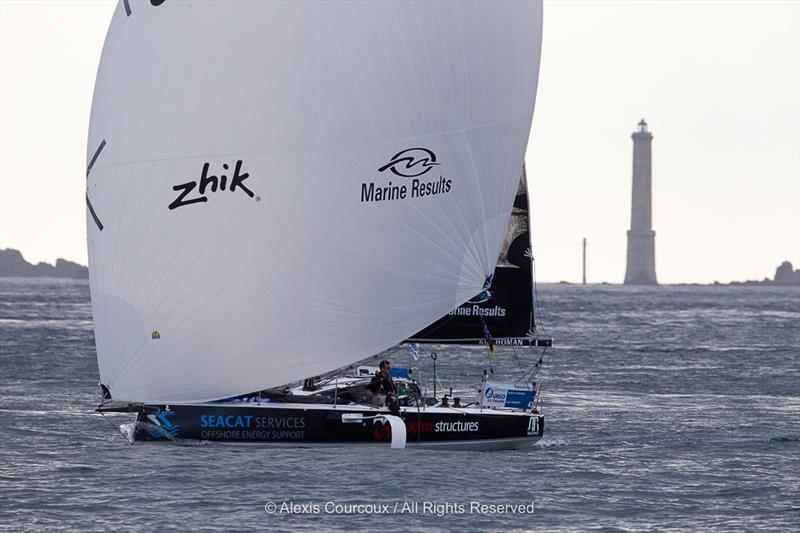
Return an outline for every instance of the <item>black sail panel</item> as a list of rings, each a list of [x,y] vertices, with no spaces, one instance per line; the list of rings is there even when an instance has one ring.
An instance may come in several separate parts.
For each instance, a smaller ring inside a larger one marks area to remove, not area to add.
[[[509,222],[491,284],[491,297],[478,296],[460,306],[408,339],[409,342],[430,343],[484,344],[483,321],[487,325],[497,346],[510,345],[530,345],[532,341],[530,333],[534,327],[529,210],[526,177],[523,169]]]

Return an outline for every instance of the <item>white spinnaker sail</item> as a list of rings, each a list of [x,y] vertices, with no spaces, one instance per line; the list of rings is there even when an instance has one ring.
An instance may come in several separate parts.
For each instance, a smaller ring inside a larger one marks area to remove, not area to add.
[[[393,346],[476,294],[493,271],[508,220],[529,133],[538,75],[542,16],[541,3],[235,2],[130,2],[120,1],[108,32],[96,82],[87,153],[87,215],[91,287],[100,375],[115,399],[135,401],[207,401],[271,387],[336,368]]]

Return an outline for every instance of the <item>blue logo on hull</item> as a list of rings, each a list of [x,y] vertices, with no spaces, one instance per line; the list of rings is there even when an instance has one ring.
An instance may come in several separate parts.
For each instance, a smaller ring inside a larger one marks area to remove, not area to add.
[[[156,439],[166,437],[170,439],[178,438],[180,434],[180,429],[178,425],[174,424],[170,419],[176,415],[172,412],[160,412],[153,415],[148,415],[147,417],[154,425],[154,427],[148,429],[148,435],[151,437]]]

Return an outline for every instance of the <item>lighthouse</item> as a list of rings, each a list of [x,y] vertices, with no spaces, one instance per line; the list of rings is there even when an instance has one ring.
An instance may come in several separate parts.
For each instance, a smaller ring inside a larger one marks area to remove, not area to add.
[[[651,168],[652,164],[651,149],[653,136],[648,130],[647,123],[642,119],[638,125],[639,129],[632,134],[633,146],[632,194],[631,211],[631,224],[630,229],[627,233],[627,266],[624,284],[629,285],[658,285],[655,270],[655,233],[652,228],[652,177]]]

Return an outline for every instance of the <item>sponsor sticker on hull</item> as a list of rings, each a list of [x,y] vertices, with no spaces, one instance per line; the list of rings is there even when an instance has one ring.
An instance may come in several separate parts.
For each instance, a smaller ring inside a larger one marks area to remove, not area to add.
[[[501,407],[526,409],[530,407],[533,400],[534,391],[530,389],[523,389],[517,388],[512,384],[489,381],[487,381],[484,387],[482,400],[484,407]]]

